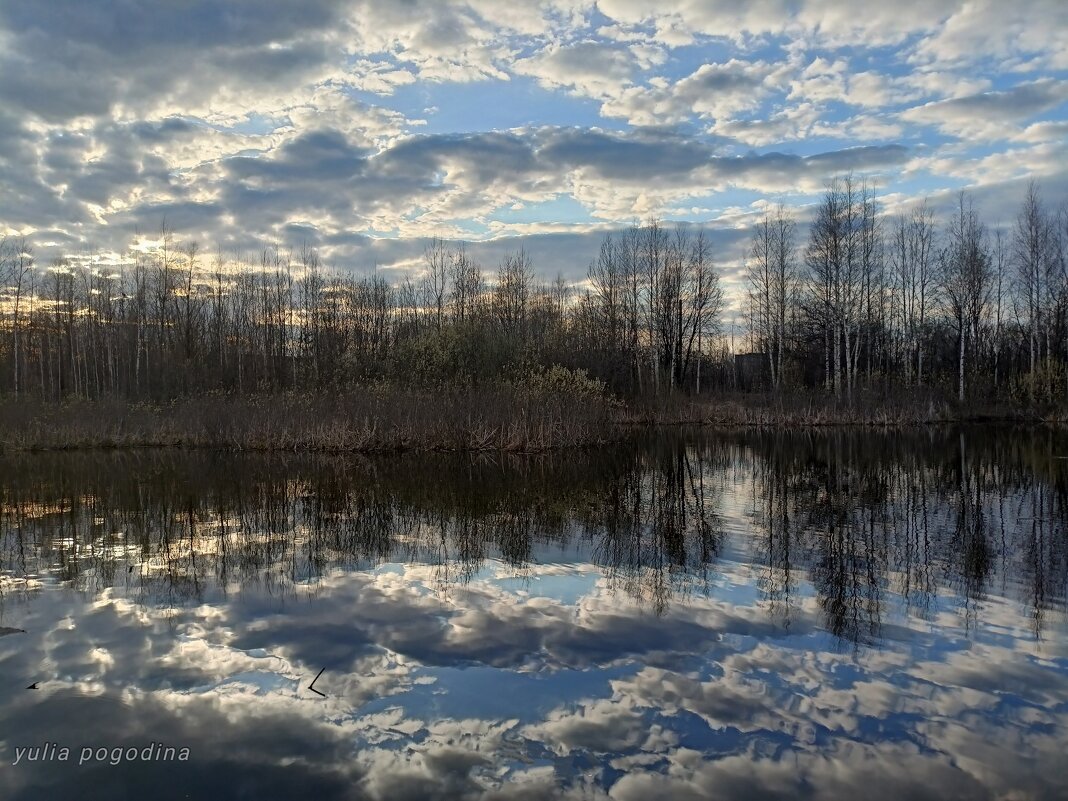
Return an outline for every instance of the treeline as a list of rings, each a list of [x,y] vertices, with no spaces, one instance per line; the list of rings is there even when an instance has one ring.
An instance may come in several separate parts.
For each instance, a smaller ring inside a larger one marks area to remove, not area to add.
[[[745,263],[744,322],[727,334],[718,255],[704,233],[651,221],[605,236],[582,284],[539,281],[529,255],[519,250],[491,271],[476,263],[463,245],[434,240],[425,247],[420,274],[392,282],[380,273],[360,278],[326,268],[311,247],[297,253],[266,249],[255,260],[203,253],[195,242],[181,243],[166,229],[113,265],[61,259],[44,268],[35,262],[30,241],[7,239],[0,246],[0,394],[56,400],[108,397],[156,400],[218,392],[237,395],[294,390],[324,392],[371,385],[426,389],[531,384],[583,395],[602,387],[627,398],[757,388],[779,391],[813,387],[850,400],[858,390],[919,387],[960,397],[1004,395],[1032,401],[1059,401],[1068,390],[1068,210],[1049,211],[1032,183],[1015,222],[1005,228],[986,225],[965,194],[940,218],[926,201],[904,216],[886,216],[870,186],[848,176],[832,180],[806,229],[782,206],[756,225]]]
[[[806,238],[799,235],[796,219],[781,206],[757,225],[746,266],[748,327],[753,350],[766,354],[768,383],[775,388],[804,385],[822,387],[838,396],[850,397],[859,387],[937,387],[959,398],[1002,396],[1029,403],[1062,400],[1068,385],[1068,204],[1051,211],[1042,200],[1037,183],[1031,183],[1014,222],[994,228],[983,221],[969,196],[962,191],[940,217],[926,200],[903,215],[883,216],[870,186],[847,177],[832,181],[817,208]]]
[[[296,254],[267,249],[256,262],[203,255],[196,244],[179,244],[165,228],[152,247],[138,249],[120,265],[104,266],[61,259],[42,270],[36,267],[28,241],[8,241],[3,247],[4,329],[0,391],[49,399],[115,397],[157,399],[219,391],[238,394],[296,389],[320,391],[383,383],[416,387],[465,387],[496,382],[531,382],[581,394],[616,375],[610,339],[591,296],[575,298],[575,289],[560,278],[550,284],[537,280],[531,258],[522,250],[510,256],[489,276],[464,248],[435,239],[425,247],[422,277],[393,284],[381,275],[354,277],[325,269],[316,251],[306,248]],[[646,356],[636,371],[640,387],[683,387],[700,374],[700,353],[707,359],[723,299],[704,235],[670,234],[656,222],[627,234],[642,270],[630,290],[643,318],[625,333]]]

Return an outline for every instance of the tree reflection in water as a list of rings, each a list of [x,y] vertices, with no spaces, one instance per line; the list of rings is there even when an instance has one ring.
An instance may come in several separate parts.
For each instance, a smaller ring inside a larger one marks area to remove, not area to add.
[[[0,586],[8,603],[31,592],[45,579],[57,579],[91,595],[121,585],[146,606],[198,604],[210,593],[228,594],[250,585],[280,597],[337,569],[360,570],[395,561],[434,566],[438,591],[444,594],[478,574],[488,560],[501,560],[521,578],[532,563],[567,558],[595,564],[611,587],[661,613],[690,594],[709,595],[720,557],[739,551],[759,572],[757,583],[769,618],[787,631],[797,612],[801,582],[811,583],[827,631],[857,645],[879,641],[888,604],[900,604],[906,613],[926,618],[940,594],[952,596],[966,627],[973,625],[992,582],[1000,593],[1028,606],[1036,637],[1049,610],[1064,608],[1068,571],[1066,532],[1068,462],[1060,459],[1061,439],[1049,433],[960,431],[878,434],[840,431],[819,434],[735,433],[728,435],[676,435],[598,452],[529,458],[442,455],[375,459],[293,458],[174,452],[38,455],[6,459],[0,504]]]
[[[573,798],[624,801],[652,798],[1049,798],[1064,794],[1063,754],[1068,744],[1066,618],[1066,438],[1050,431],[973,431],[673,434],[594,452],[532,458],[437,456],[349,459],[171,452],[35,455],[0,462],[0,626],[26,630],[0,640],[0,674],[20,679],[0,684],[0,762],[15,748],[49,743],[143,747],[153,739],[191,746],[195,768],[164,764],[137,769],[34,763],[0,771],[0,798],[232,798],[236,787],[254,798]]]

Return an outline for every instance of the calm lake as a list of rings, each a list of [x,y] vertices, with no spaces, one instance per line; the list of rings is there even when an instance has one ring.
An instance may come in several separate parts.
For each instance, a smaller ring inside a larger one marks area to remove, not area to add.
[[[676,433],[595,451],[543,457],[396,456],[365,459],[230,455],[176,451],[10,456],[0,459],[0,791],[2,799],[232,799],[613,798],[1044,799],[1068,796],[1068,435],[1044,430],[986,428],[895,433]]]

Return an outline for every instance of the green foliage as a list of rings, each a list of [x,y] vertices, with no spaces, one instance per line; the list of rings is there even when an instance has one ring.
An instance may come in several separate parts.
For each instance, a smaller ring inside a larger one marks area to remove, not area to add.
[[[1045,362],[1039,364],[1034,371],[1024,373],[1016,377],[1012,384],[1011,389],[1012,396],[1015,400],[1032,403],[1054,403],[1064,398],[1066,387],[1066,373],[1064,364]]]
[[[579,399],[603,399],[608,394],[605,382],[590,376],[584,369],[570,369],[557,364],[547,367],[540,365],[529,365],[524,367],[513,381],[513,386],[519,391],[534,395],[549,395],[562,396]]]
[[[515,370],[515,366],[523,361],[521,345],[517,339],[495,332],[481,321],[448,322],[441,330],[429,329],[400,339],[393,345],[391,357],[391,377],[397,384],[412,387],[463,387],[498,382]]]

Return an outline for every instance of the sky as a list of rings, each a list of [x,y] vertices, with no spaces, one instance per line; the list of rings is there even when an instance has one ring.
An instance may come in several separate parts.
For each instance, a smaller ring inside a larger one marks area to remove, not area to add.
[[[1068,4],[1062,0],[900,0],[872,3],[831,0],[550,0],[538,4],[485,0],[47,0],[4,0],[0,5],[0,233],[28,236],[40,261],[66,255],[112,260],[167,225],[181,241],[197,240],[204,252],[253,253],[266,246],[318,248],[327,265],[352,272],[415,270],[428,236],[470,240],[472,253],[490,271],[506,253],[523,246],[542,275],[581,279],[603,233],[652,216],[708,228],[724,269],[737,275],[751,223],[771,204],[784,201],[803,217],[832,175],[870,176],[888,213],[923,195],[946,205],[959,188],[972,190],[983,215],[994,223],[1012,219],[1028,179],[1037,178],[1051,203],[1068,197]]]

